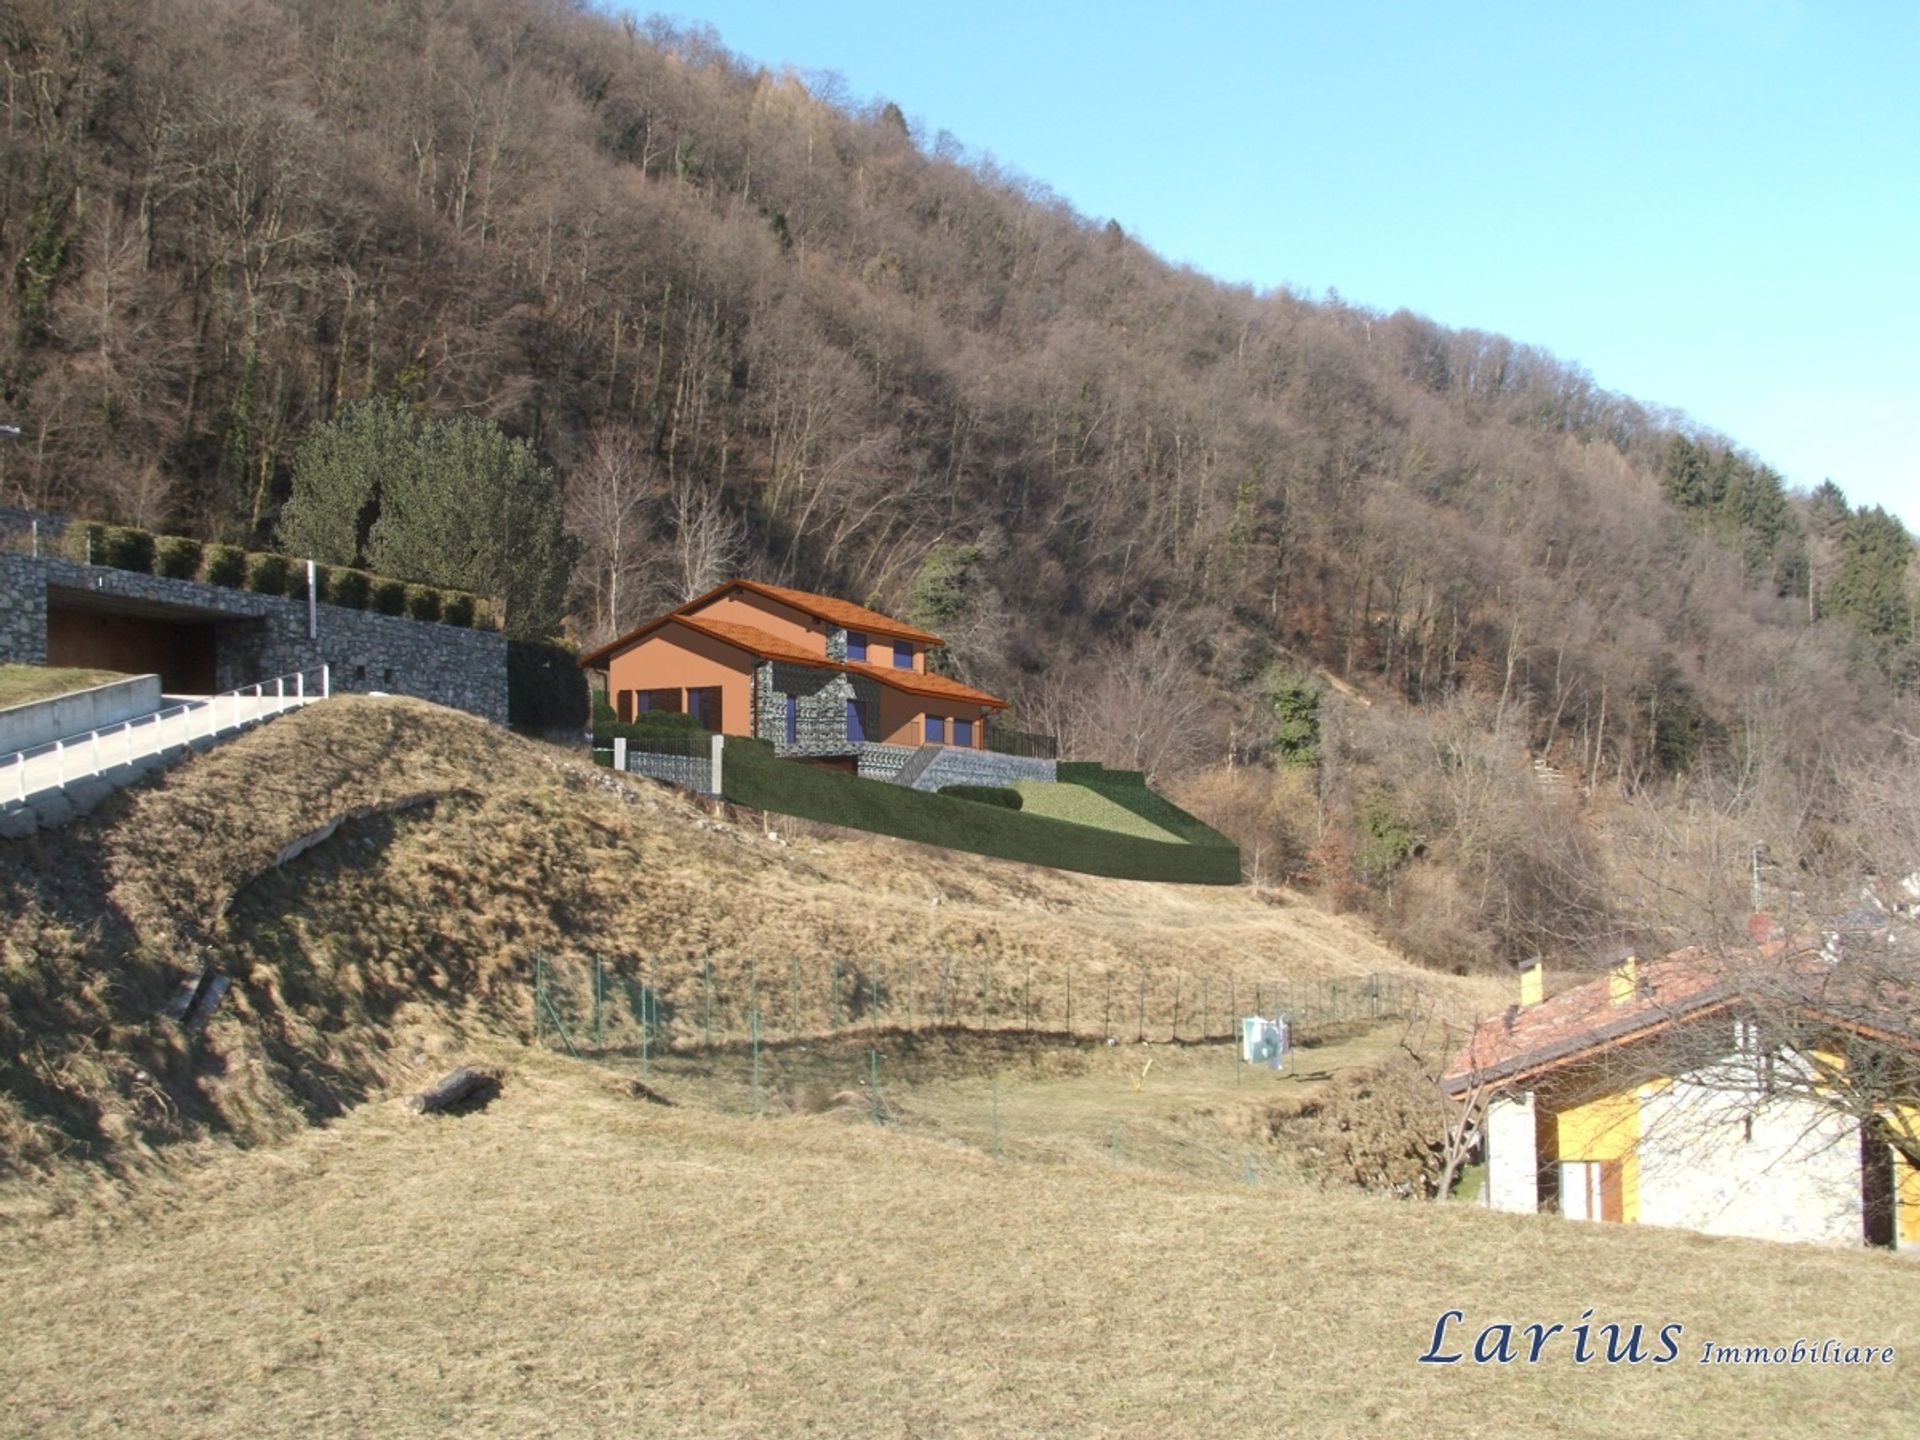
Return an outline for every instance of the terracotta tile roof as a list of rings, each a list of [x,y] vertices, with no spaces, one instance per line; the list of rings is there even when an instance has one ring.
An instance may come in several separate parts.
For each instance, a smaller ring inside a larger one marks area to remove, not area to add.
[[[1701,1016],[1741,1003],[1786,1004],[1819,1020],[1920,1048],[1920,992],[1879,965],[1828,961],[1810,941],[1774,940],[1749,950],[1716,953],[1697,946],[1637,966],[1634,996],[1615,1004],[1611,999],[1611,978],[1605,976],[1528,1007],[1513,1006],[1498,1017],[1481,1022],[1441,1079],[1442,1089],[1456,1095],[1479,1083],[1516,1082],[1602,1050],[1651,1035],[1682,1019]]]
[[[883,614],[835,597],[744,579],[735,579],[679,607],[680,613],[693,613],[736,587],[747,589],[780,601],[841,628],[912,640],[927,645],[939,646],[945,644],[939,636]]]
[[[855,662],[835,662],[757,627],[673,611],[580,658],[579,665],[586,666],[653,633],[669,623],[677,623],[762,658],[861,675],[908,694],[1005,709],[1007,701],[944,676]]]
[[[865,663],[849,662],[836,667],[852,673],[861,674],[909,694],[978,704],[995,708],[1005,708],[1009,702],[944,676],[931,673],[894,669]]]
[[[753,626],[732,622],[719,621],[696,615],[677,613],[662,618],[677,622],[748,651],[760,657],[821,668],[839,668],[819,654]]]

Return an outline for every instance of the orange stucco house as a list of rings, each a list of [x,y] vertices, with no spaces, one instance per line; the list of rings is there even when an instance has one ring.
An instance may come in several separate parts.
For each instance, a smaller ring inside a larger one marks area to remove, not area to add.
[[[580,657],[579,666],[603,677],[608,700],[622,721],[648,710],[693,713],[707,731],[769,740],[780,754],[800,758],[849,761],[869,744],[984,749],[984,725],[1007,701],[927,670],[927,653],[944,645],[938,636],[842,599],[736,578]]]

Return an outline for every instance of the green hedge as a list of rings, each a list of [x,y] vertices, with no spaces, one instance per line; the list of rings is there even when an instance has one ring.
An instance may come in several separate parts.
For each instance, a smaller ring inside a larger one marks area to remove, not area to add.
[[[562,645],[534,641],[512,640],[508,641],[508,708],[510,725],[538,733],[557,731],[578,732],[588,722],[589,698],[586,676],[578,666],[576,653]]]
[[[214,544],[206,547],[203,553],[201,580],[206,583],[227,588],[238,588],[245,582],[247,571],[247,555],[240,547],[223,544]]]
[[[372,584],[370,599],[372,609],[381,614],[392,616],[401,616],[405,610],[407,595],[407,586],[401,581],[389,579],[375,579]]]
[[[154,572],[166,578],[192,580],[198,575],[202,559],[203,547],[200,541],[185,537],[163,536],[156,541]]]
[[[253,592],[268,595],[283,595],[287,593],[292,570],[287,557],[270,553],[250,553],[246,561],[246,587]]]
[[[102,561],[112,567],[139,573],[151,573],[155,554],[155,538],[151,532],[129,527],[112,527],[106,531]]]
[[[148,530],[84,521],[68,525],[64,544],[69,555],[82,562],[231,588],[245,588],[262,594],[300,597],[306,593],[304,562],[273,552],[249,553],[234,545],[208,544],[181,536],[157,536]],[[343,608],[366,608],[369,602],[383,613],[468,628],[483,626],[494,628],[490,604],[469,594],[368,576],[358,571],[330,571],[326,566],[315,566],[315,594]]]
[[[1231,842],[1208,829],[1206,842],[1178,844],[1135,837],[881,782],[776,758],[769,743],[729,736],[723,767],[724,797],[733,803],[977,854],[1117,878],[1227,885],[1241,881],[1239,851]]]
[[[938,793],[978,803],[993,805],[1010,810],[1022,810],[1024,801],[1019,791],[1010,788],[961,783],[941,786]]]
[[[430,587],[414,585],[406,589],[406,612],[409,618],[425,623],[438,622],[442,613],[442,599],[441,592]]]
[[[337,607],[358,610],[366,609],[371,591],[371,578],[363,572],[355,570],[342,570],[332,573],[326,595],[327,602]]]

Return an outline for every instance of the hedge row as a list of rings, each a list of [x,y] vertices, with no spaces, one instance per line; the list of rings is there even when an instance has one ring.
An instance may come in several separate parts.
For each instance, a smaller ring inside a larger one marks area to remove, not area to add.
[[[249,552],[239,547],[178,536],[158,536],[142,529],[87,522],[68,527],[69,546],[74,558],[119,569],[264,594],[303,598],[307,589],[306,562],[271,552]],[[467,628],[491,624],[484,603],[476,596],[318,565],[314,575],[318,598],[333,605]]]
[[[1155,841],[881,782],[777,758],[768,742],[729,736],[722,770],[725,799],[764,810],[978,854],[1116,878],[1228,885],[1241,881],[1238,847],[1202,825],[1211,840],[1195,844]]]
[[[941,786],[938,793],[979,803],[993,805],[1010,810],[1022,810],[1024,802],[1021,793],[1013,788],[960,783]]]

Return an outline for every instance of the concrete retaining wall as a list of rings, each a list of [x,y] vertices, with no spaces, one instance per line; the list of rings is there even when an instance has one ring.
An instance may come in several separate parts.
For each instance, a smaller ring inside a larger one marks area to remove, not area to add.
[[[160,709],[161,687],[158,675],[143,675],[0,710],[0,756],[120,723]]]

